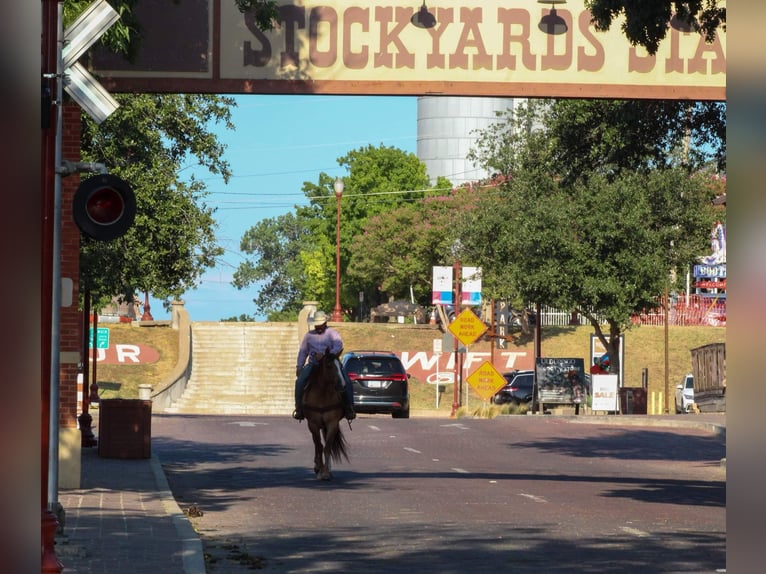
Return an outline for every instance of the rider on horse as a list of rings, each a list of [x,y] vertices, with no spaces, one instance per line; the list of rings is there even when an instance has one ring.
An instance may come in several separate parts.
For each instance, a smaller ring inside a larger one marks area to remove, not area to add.
[[[295,410],[292,417],[301,421],[304,417],[302,403],[303,390],[314,367],[321,359],[325,352],[329,352],[336,357],[334,361],[338,372],[338,379],[337,386],[343,399],[344,415],[349,421],[356,417],[353,407],[353,385],[343,377],[341,365],[337,358],[343,350],[343,343],[339,333],[335,329],[328,328],[326,314],[321,311],[316,311],[313,316],[314,329],[307,332],[300,345],[297,360],[295,388]]]

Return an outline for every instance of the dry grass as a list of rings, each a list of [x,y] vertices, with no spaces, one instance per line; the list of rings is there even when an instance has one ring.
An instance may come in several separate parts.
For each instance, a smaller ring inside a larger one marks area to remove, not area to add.
[[[175,365],[178,345],[178,333],[168,326],[142,327],[126,325],[110,325],[110,343],[142,343],[153,347],[160,352],[160,361],[147,365],[99,365],[97,373],[102,398],[137,398],[138,383],[148,383],[156,386]],[[346,350],[429,351],[433,349],[433,339],[442,339],[442,333],[434,326],[388,323],[345,323],[337,327],[343,337]],[[642,326],[629,330],[625,335],[625,369],[626,386],[641,386],[642,369],[648,369],[649,392],[665,392],[665,346],[664,327]],[[725,342],[726,329],[718,327],[670,327],[667,347],[669,384],[671,396],[676,385],[691,368],[691,349],[709,343]],[[574,327],[544,327],[541,342],[542,355],[552,357],[581,357],[586,359],[589,353],[591,328],[586,326]],[[436,409],[436,388],[413,378],[411,384],[412,409]],[[496,416],[498,409],[513,412],[509,406],[485,405],[468,387],[469,395],[461,412],[473,415],[483,407],[482,416]],[[439,400],[439,411],[450,413],[453,401],[453,389],[449,385]],[[534,354],[534,344],[530,338],[510,347]],[[482,340],[470,346],[470,350],[490,351],[490,341]]]

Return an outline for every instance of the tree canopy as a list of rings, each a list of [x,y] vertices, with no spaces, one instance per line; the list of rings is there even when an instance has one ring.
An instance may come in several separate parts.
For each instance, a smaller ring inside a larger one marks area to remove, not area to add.
[[[660,42],[667,36],[668,24],[674,15],[678,26],[684,26],[703,35],[708,42],[713,40],[718,29],[726,27],[726,9],[721,0],[585,0],[585,5],[591,13],[593,22],[597,30],[604,31],[610,28],[614,20],[621,15],[625,18],[620,28],[632,45],[641,45],[651,54],[656,54]]]
[[[309,204],[296,206],[295,213],[261,221],[246,232],[241,241],[241,250],[251,257],[237,268],[233,284],[240,289],[256,284],[260,289],[254,301],[258,310],[273,319],[283,313],[297,314],[304,300],[316,300],[323,308],[332,309],[335,299],[335,268],[337,200],[332,177],[322,172],[315,183],[305,182],[302,190]],[[341,266],[341,304],[344,312],[352,316],[357,313],[360,290],[365,294],[365,301],[373,301],[380,285],[378,278],[358,272],[352,276],[346,273],[354,246],[358,242],[367,221],[412,203],[431,190],[424,164],[414,155],[393,147],[368,145],[351,151],[337,161],[348,170],[348,175],[343,178],[344,188],[341,198],[340,252]]]
[[[196,286],[198,280],[223,252],[216,242],[213,210],[204,203],[206,189],[203,183],[193,177],[183,181],[180,173],[190,160],[228,181],[230,174],[228,163],[223,159],[224,148],[210,128],[219,122],[231,130],[230,107],[236,105],[230,98],[208,95],[117,94],[120,109],[100,125],[84,117],[81,145],[83,160],[104,163],[111,173],[129,182],[136,194],[137,212],[134,224],[124,236],[109,242],[101,242],[82,237],[80,259],[82,288],[104,297],[148,291],[158,298],[169,300]]]
[[[504,285],[505,296],[516,294],[524,300],[577,311],[588,318],[611,356],[617,357],[619,334],[629,327],[631,315],[656,306],[665,288],[674,289],[674,282],[704,249],[714,218],[713,205],[715,168],[688,154],[678,153],[684,142],[695,139],[684,130],[667,129],[672,114],[657,118],[655,102],[566,101],[532,103],[504,126],[492,126],[480,139],[476,158],[503,171],[502,184],[484,191],[477,207],[464,215],[460,235],[463,255],[481,266],[486,283],[496,290]],[[651,126],[652,113],[661,126]],[[616,360],[610,368],[618,373]]]

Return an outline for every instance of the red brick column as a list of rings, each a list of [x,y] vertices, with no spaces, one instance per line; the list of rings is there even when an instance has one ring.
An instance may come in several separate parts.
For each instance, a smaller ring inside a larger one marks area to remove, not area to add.
[[[73,284],[72,304],[60,309],[60,379],[59,424],[61,428],[76,428],[78,412],[77,395],[77,382],[78,364],[81,360],[82,332],[82,315],[79,309],[79,259],[80,233],[72,218],[72,203],[73,195],[80,183],[80,175],[75,173],[62,178],[61,270],[61,279],[71,279]],[[67,161],[80,162],[81,110],[76,104],[68,103],[63,108],[62,159]]]

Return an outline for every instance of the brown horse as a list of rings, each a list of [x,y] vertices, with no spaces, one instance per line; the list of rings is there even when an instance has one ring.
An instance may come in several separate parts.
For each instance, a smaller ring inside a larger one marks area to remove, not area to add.
[[[317,478],[323,480],[330,480],[332,476],[331,467],[333,462],[341,462],[343,458],[348,462],[347,445],[340,425],[344,412],[342,399],[336,385],[337,373],[335,362],[336,356],[327,351],[313,370],[309,378],[303,397],[303,410],[315,446],[314,469]]]

